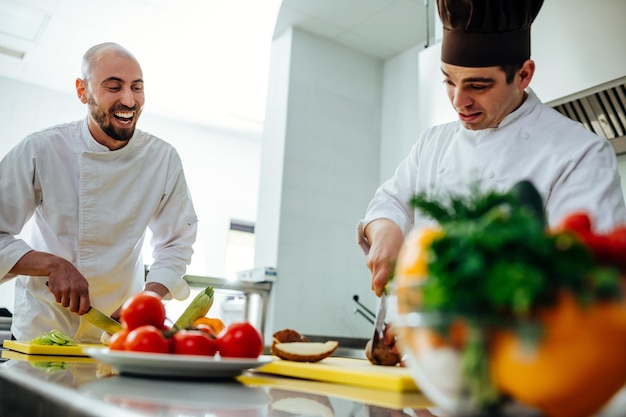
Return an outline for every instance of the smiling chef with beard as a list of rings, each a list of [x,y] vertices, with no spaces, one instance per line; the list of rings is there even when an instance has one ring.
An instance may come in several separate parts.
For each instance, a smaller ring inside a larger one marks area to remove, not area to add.
[[[138,61],[128,50],[115,43],[104,43],[91,47],[83,57],[81,78],[76,80],[76,90],[79,100],[89,107],[86,119],[52,127],[27,136],[0,161],[0,283],[15,279],[15,305],[11,330],[13,337],[20,340],[30,340],[55,328],[81,343],[98,342],[102,332],[81,317],[91,305],[118,319],[120,305],[133,294],[148,290],[165,297],[184,299],[189,295],[189,287],[182,278],[191,259],[197,230],[197,220],[179,155],[171,144],[135,128],[145,102],[143,74]],[[151,229],[154,260],[146,279],[141,253],[147,227]],[[27,242],[15,237],[32,216],[32,236]]]

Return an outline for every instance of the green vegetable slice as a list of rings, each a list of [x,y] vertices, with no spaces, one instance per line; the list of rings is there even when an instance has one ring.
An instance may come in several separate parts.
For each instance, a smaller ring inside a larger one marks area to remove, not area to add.
[[[32,340],[31,339],[31,343],[37,345],[50,345],[69,346],[73,346],[77,345],[73,340],[73,339],[65,335],[57,329],[54,329],[43,335],[37,337]]]

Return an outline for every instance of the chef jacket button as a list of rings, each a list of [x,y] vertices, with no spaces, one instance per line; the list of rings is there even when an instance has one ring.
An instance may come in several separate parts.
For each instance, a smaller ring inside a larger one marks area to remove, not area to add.
[[[438,171],[439,174],[443,173],[445,171],[445,167],[440,167]]]
[[[526,132],[522,132],[521,135],[521,139],[526,140],[528,140],[530,135]]]
[[[490,172],[488,175],[488,176],[489,179],[493,179],[495,177],[495,173],[494,172]]]

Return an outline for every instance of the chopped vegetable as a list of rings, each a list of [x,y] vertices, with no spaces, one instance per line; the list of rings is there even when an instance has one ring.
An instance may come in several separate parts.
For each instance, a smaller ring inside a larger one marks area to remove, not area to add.
[[[50,345],[71,346],[75,346],[76,344],[73,339],[61,333],[58,329],[54,329],[45,334],[40,336],[36,338],[31,341],[32,344],[41,345]]]
[[[69,369],[68,363],[61,361],[29,361],[29,362],[33,368],[39,369],[47,373],[52,373]]]

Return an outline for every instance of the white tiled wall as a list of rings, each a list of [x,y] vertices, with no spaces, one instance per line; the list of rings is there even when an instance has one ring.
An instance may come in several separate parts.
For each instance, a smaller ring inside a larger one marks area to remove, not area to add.
[[[378,183],[380,151],[379,147],[382,82],[382,62],[302,31],[293,30],[278,40],[285,48],[275,47],[272,54],[280,53],[282,57],[274,57],[272,63],[288,63],[288,72],[283,65],[277,70],[287,76],[271,80],[269,90],[286,88],[287,95],[269,98],[266,124],[272,125],[277,120],[284,122],[284,129],[267,129],[263,138],[264,146],[285,145],[282,160],[272,159],[272,164],[282,164],[282,177],[267,175],[267,161],[262,160],[263,186],[268,182],[278,184],[280,192],[274,195],[261,193],[261,198],[280,202],[279,213],[271,212],[272,202],[259,202],[258,227],[263,228],[263,223],[278,218],[278,241],[257,235],[257,247],[268,245],[275,248],[278,276],[274,291],[272,325],[274,329],[290,327],[307,334],[367,337],[371,334],[371,325],[355,314],[353,296],[358,293],[363,302],[375,309],[377,301],[370,289],[370,277],[362,254],[356,245],[355,227]],[[288,106],[283,105],[282,100],[287,100]]]
[[[591,2],[584,0],[552,0],[545,2],[532,28],[532,44],[533,58],[538,65],[532,83],[540,98],[547,103],[626,76],[626,55],[623,51],[626,38],[626,26],[623,19],[626,14],[626,0],[595,0]]]

